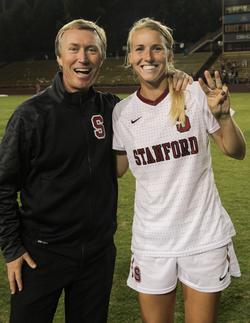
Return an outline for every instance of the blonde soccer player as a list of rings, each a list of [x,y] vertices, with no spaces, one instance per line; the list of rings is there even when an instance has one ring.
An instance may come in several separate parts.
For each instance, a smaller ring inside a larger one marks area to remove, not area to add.
[[[209,72],[205,72],[206,83],[201,80],[188,85],[185,91],[176,92],[173,88],[173,41],[171,30],[160,22],[145,17],[135,23],[129,32],[127,46],[127,64],[131,66],[140,81],[140,89],[117,104],[113,112],[113,127],[114,131],[113,148],[117,154],[117,176],[122,176],[129,167],[136,180],[135,202],[132,235],[132,253],[130,271],[127,283],[130,287],[138,292],[142,319],[146,323],[173,323],[177,281],[181,282],[184,298],[186,323],[211,323],[216,321],[216,312],[219,300],[220,292],[230,285],[231,276],[240,276],[240,270],[233,247],[232,238],[236,232],[227,212],[223,207],[215,183],[212,168],[209,140],[211,136],[225,155],[238,159],[243,159],[245,155],[245,141],[243,135],[231,116],[228,88],[222,84],[218,71],[213,80]]]

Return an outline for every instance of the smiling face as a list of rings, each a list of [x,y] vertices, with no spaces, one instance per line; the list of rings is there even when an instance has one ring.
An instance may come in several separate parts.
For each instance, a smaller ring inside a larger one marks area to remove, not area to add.
[[[134,31],[131,37],[130,50],[128,57],[130,63],[133,69],[137,75],[141,84],[141,87],[145,86],[150,85],[154,87],[159,87],[163,83],[165,87],[166,71],[166,66],[167,68],[169,50],[167,49],[164,38],[158,31],[147,28],[142,28]]]
[[[63,81],[65,88],[68,92],[87,91],[92,86],[96,79],[103,60],[101,52],[101,40],[95,31],[84,29],[69,29],[64,32],[60,40],[59,53],[60,53],[57,57],[57,61],[63,72]]]

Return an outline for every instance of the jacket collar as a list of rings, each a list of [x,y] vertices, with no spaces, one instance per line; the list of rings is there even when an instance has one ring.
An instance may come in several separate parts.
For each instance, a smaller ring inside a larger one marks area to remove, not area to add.
[[[92,86],[87,92],[78,92],[70,93],[65,90],[62,79],[62,72],[59,71],[55,76],[51,87],[50,88],[50,93],[51,95],[56,101],[61,102],[65,102],[71,106],[78,106],[82,103],[93,97],[96,93],[96,92]]]

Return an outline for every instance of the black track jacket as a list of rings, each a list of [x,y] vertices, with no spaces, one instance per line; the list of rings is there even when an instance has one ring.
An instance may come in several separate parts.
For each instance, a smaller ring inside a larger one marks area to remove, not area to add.
[[[7,262],[14,260],[24,253],[23,239],[27,238],[45,247],[72,248],[76,246],[100,246],[112,238],[116,228],[117,184],[115,173],[114,161],[112,155],[112,111],[119,98],[110,94],[97,92],[92,87],[87,94],[77,93],[66,93],[61,80],[62,76],[60,71],[56,76],[52,86],[29,99],[19,106],[10,119],[0,146],[0,245]],[[17,195],[20,191],[20,207],[17,202]]]

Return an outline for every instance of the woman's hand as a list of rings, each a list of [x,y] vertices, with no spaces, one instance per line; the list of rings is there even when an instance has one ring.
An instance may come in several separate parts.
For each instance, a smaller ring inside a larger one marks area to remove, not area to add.
[[[225,119],[229,117],[230,117],[230,103],[229,92],[227,86],[222,84],[221,78],[219,72],[215,70],[215,79],[214,81],[209,72],[210,71],[205,71],[204,74],[206,80],[206,84],[202,79],[203,78],[199,78],[199,82],[202,89],[206,95],[208,104],[212,113],[217,120],[220,119]]]

